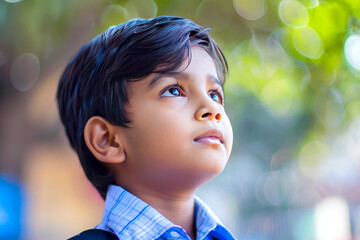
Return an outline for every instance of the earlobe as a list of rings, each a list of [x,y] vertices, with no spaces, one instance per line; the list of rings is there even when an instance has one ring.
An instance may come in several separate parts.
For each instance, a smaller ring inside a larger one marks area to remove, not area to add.
[[[123,147],[123,143],[121,138],[121,132],[117,130],[119,127],[111,124],[105,119],[101,117],[97,116],[92,116],[87,122],[84,129],[84,139],[87,146],[94,156],[100,161],[106,163],[121,163],[126,159],[126,155]]]

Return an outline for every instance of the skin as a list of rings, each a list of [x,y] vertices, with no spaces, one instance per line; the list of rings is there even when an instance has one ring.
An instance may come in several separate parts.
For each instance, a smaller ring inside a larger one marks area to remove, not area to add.
[[[201,185],[221,172],[224,168],[231,152],[233,137],[231,125],[224,109],[223,100],[223,90],[217,79],[217,71],[213,61],[206,51],[198,46],[194,46],[192,50],[192,57],[189,66],[186,61],[180,68],[182,72],[178,74],[160,76],[152,74],[140,81],[129,83],[128,87],[129,97],[129,105],[126,109],[132,121],[128,128],[110,125],[104,118],[94,117],[89,120],[85,128],[85,141],[95,157],[106,164],[114,173],[116,183],[149,204],[175,224],[182,226],[193,239],[197,238],[194,219],[194,204],[193,195],[195,190]],[[215,130],[224,137],[215,136],[208,130]]]

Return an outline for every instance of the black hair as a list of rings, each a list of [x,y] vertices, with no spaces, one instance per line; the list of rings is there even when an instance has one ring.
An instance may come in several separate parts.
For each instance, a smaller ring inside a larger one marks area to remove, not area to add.
[[[167,73],[175,71],[186,61],[191,59],[191,46],[198,45],[205,49],[215,62],[219,79],[223,85],[227,72],[227,62],[221,49],[208,33],[209,29],[204,28],[185,18],[169,16],[160,16],[152,19],[133,19],[119,25],[110,27],[107,31],[97,36],[81,47],[79,51],[66,67],[60,79],[57,92],[57,101],[61,120],[65,128],[71,146],[77,153],[86,175],[104,199],[109,185],[114,183],[113,175],[101,162],[96,159],[87,147],[84,138],[84,128],[88,120],[93,116],[100,116],[108,120],[111,124],[125,127],[131,122],[123,108],[128,104],[127,83],[131,81],[137,81],[153,73]]]

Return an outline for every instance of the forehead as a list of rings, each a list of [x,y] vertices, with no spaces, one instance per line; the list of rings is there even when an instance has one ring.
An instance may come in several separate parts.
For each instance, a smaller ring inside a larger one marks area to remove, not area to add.
[[[215,78],[219,79],[218,72],[215,62],[213,58],[203,47],[197,46],[193,46],[191,49],[191,58],[188,60],[190,61],[186,68],[184,72],[198,73],[209,74],[213,76]]]
[[[214,61],[210,55],[203,48],[198,46],[191,47],[191,57],[184,61],[182,65],[174,71],[170,72],[162,73],[153,73],[149,75],[144,78],[129,82],[127,88],[129,96],[133,96],[133,94],[154,89],[159,85],[161,88],[165,83],[169,83],[172,79],[178,81],[181,83],[189,83],[196,84],[202,80],[205,80],[206,84],[211,84],[219,86],[222,88],[224,83],[219,79],[217,70]]]
[[[158,84],[165,78],[174,78],[180,80],[184,80],[192,79],[192,75],[186,72],[174,72],[172,73],[158,74],[156,75],[152,78],[148,80],[149,84],[148,83],[149,88],[152,88]],[[223,83],[215,76],[212,74],[209,73],[205,75],[205,76],[208,82],[216,84],[222,87],[223,87]]]
[[[202,47],[196,46],[191,48],[191,56],[186,60],[183,63],[178,69],[172,72],[153,74],[150,80],[149,85],[151,87],[155,85],[162,79],[167,77],[171,77],[179,79],[187,79],[206,78],[210,80],[210,82],[216,83],[222,87],[224,83],[219,78],[217,69],[213,59]]]

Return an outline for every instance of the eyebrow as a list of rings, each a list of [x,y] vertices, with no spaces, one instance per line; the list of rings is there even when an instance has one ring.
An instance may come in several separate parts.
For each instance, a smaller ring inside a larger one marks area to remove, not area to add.
[[[152,88],[159,83],[159,80],[166,77],[183,78],[189,78],[189,74],[188,73],[180,72],[171,72],[169,73],[157,74],[151,81],[148,86],[150,88]],[[208,80],[209,80],[214,83],[217,84],[223,88],[223,85],[219,79],[211,74],[208,74]]]

